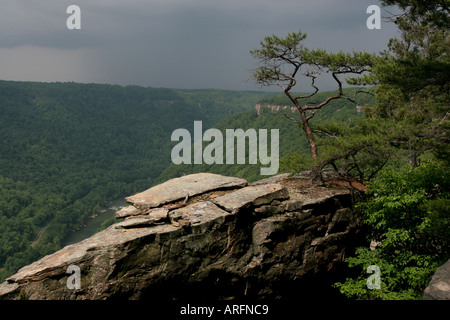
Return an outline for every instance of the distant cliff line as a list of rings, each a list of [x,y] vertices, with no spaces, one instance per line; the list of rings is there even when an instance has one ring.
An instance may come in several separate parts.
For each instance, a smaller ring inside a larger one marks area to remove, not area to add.
[[[264,104],[259,103],[255,105],[255,108],[258,116],[262,116],[263,109],[268,109],[272,111],[273,112],[278,112],[281,110],[291,110],[292,113],[298,112],[297,108],[294,106],[281,105],[265,104]],[[359,113],[362,112],[363,108],[362,106],[357,105],[355,110]]]

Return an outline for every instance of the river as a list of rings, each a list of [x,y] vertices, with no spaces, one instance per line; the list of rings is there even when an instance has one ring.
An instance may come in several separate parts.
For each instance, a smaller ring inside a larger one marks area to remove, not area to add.
[[[124,206],[129,205],[125,202],[124,198],[120,198],[110,202],[105,208],[98,213],[95,217],[88,220],[85,226],[84,226],[78,230],[73,232],[64,239],[63,246],[66,246],[83,240],[95,234],[103,222],[115,216],[115,212],[119,210]]]

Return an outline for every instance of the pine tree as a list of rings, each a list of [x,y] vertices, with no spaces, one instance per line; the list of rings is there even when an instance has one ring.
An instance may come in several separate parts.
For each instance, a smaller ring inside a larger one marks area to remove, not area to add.
[[[301,31],[289,33],[284,39],[274,35],[265,37],[261,43],[259,49],[251,51],[252,56],[258,60],[259,64],[258,68],[253,71],[252,78],[258,83],[264,86],[278,85],[300,113],[300,119],[286,115],[289,119],[299,125],[304,131],[310,147],[310,154],[315,164],[313,171],[314,175],[313,180],[321,181],[320,171],[326,165],[334,161],[334,157],[344,157],[357,151],[358,147],[354,150],[348,150],[342,155],[334,155],[333,159],[321,160],[317,145],[316,136],[319,132],[315,132],[310,123],[316,112],[327,105],[332,101],[338,99],[345,99],[354,103],[359,90],[351,97],[345,94],[343,86],[344,80],[340,77],[351,75],[360,75],[370,70],[374,60],[374,55],[364,52],[345,53],[341,51],[337,53],[330,53],[322,49],[312,50],[304,47],[302,41],[308,36]],[[337,89],[336,94],[332,95],[321,101],[314,101],[314,97],[320,91],[316,84],[316,79],[323,74],[330,74],[336,85]],[[298,95],[293,92],[299,80],[304,80],[312,86],[313,92],[308,94]]]

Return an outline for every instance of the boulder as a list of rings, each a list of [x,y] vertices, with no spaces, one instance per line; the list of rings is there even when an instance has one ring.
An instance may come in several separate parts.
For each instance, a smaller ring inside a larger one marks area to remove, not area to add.
[[[444,264],[438,268],[424,292],[423,300],[450,300],[450,259]]]

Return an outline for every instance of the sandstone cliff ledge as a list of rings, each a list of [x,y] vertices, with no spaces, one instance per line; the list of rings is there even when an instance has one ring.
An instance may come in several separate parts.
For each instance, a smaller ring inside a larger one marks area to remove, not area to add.
[[[208,299],[314,297],[323,293],[341,266],[344,256],[359,244],[359,217],[353,208],[353,190],[337,183],[325,187],[312,185],[307,174],[291,177],[281,175],[251,184],[242,179],[203,173],[173,179],[125,199],[131,204],[116,213],[116,217],[125,219],[76,244],[70,245],[23,268],[0,285],[0,299],[164,299]],[[79,266],[81,273],[81,289],[68,289],[67,282],[70,275],[66,271],[70,265]]]

